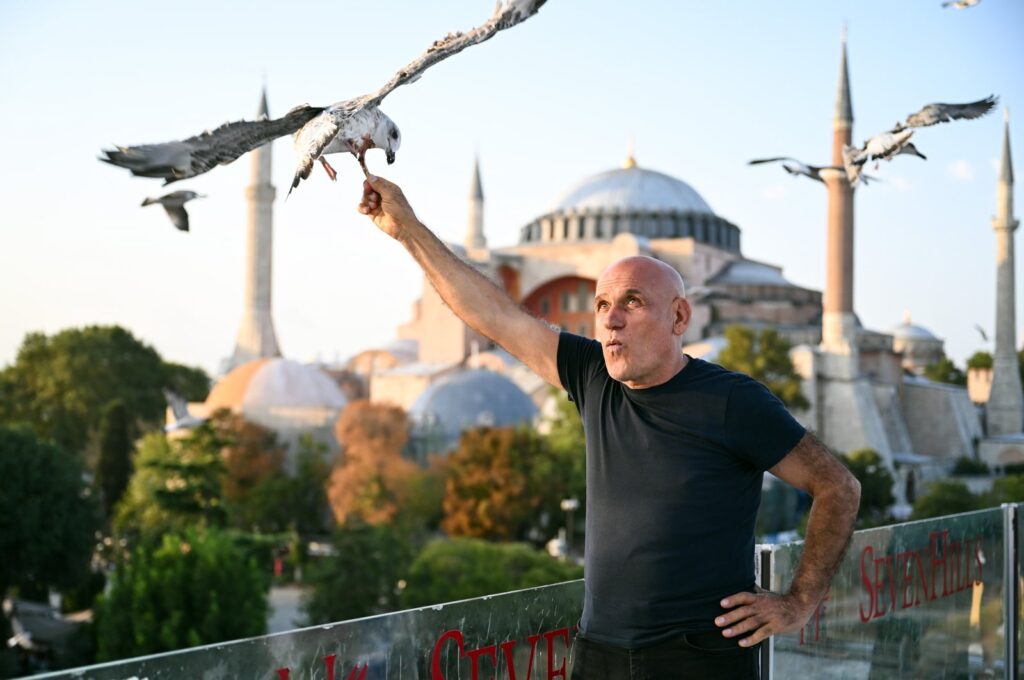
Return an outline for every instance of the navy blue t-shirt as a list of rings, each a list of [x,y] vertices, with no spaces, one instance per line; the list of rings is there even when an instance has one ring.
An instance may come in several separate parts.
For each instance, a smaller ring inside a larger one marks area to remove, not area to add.
[[[716,629],[713,619],[724,611],[719,604],[722,597],[753,588],[754,530],[764,471],[778,463],[806,433],[775,396],[755,379],[691,357],[683,369],[666,383],[637,391],[609,377],[599,342],[563,332],[559,341],[557,361],[560,380],[580,412],[587,440],[587,488],[584,609],[579,629],[584,636],[598,642],[632,648],[653,644],[679,634]]]

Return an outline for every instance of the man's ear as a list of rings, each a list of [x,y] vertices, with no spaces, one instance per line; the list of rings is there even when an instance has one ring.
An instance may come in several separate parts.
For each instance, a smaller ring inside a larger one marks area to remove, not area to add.
[[[682,336],[685,332],[690,322],[692,315],[692,309],[688,300],[685,298],[679,297],[673,303],[673,310],[674,318],[673,329],[676,334]]]

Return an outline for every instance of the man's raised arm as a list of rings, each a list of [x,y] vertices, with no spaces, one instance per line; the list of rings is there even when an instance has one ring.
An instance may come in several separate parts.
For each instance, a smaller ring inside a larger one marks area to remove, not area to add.
[[[400,188],[388,180],[371,176],[364,184],[364,193],[358,211],[369,216],[378,228],[402,244],[422,268],[430,282],[453,312],[474,330],[493,340],[524,363],[551,385],[562,388],[557,369],[558,332],[523,310],[489,279],[453,254],[428,228],[419,221]]]

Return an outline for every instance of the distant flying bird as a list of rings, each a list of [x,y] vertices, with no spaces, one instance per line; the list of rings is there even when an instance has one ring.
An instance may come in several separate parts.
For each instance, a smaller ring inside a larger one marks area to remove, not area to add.
[[[981,337],[984,342],[988,342],[989,340],[988,336],[984,329],[978,324],[975,324],[975,328],[979,333]]]
[[[828,169],[842,169],[831,166],[815,166],[806,164],[792,157],[772,157],[774,158],[755,159],[748,162],[749,165],[754,165],[775,162],[780,162],[784,170],[788,173],[795,176],[804,176],[817,181],[825,183],[820,174],[821,170]]]
[[[158,198],[147,198],[141,203],[143,207],[153,204],[161,204],[167,213],[175,227],[179,230],[185,232],[189,232],[189,217],[184,207],[185,203],[191,200],[206,197],[193,191],[181,190],[170,193]]]
[[[207,419],[197,417],[190,414],[188,407],[187,402],[183,396],[172,390],[164,388],[163,391],[167,405],[171,408],[175,421],[169,424],[164,427],[164,432],[172,432],[178,430],[195,428],[203,423]]]
[[[892,129],[874,136],[865,141],[860,148],[844,146],[842,154],[845,168],[851,185],[856,185],[860,178],[863,165],[869,160],[879,161],[883,160],[890,161],[898,155],[914,155],[927,161],[927,159],[910,140],[914,133],[914,128],[925,127],[939,123],[957,120],[978,118],[988,113],[994,107],[998,100],[994,95],[984,99],[964,104],[933,103],[908,116],[905,122],[896,124]]]
[[[272,120],[233,122],[181,141],[106,150],[104,161],[129,169],[135,175],[165,178],[165,184],[205,173],[215,166],[230,163],[243,154],[284,135],[295,133],[294,146],[299,160],[290,191],[310,175],[314,161],[320,160],[327,174],[334,180],[336,173],[322,155],[348,151],[357,157],[364,174],[368,174],[364,159],[366,151],[372,148],[384,149],[388,164],[393,162],[401,141],[399,129],[378,107],[386,95],[399,86],[418,80],[429,67],[471,46],[488,40],[499,31],[514,26],[535,14],[547,0],[501,0],[486,23],[466,32],[451,33],[431,45],[426,52],[398,72],[376,92],[322,107],[298,106],[281,118]]]
[[[942,3],[942,7],[945,8],[952,7],[956,9],[964,9],[972,7],[980,3],[982,0],[948,0]]]

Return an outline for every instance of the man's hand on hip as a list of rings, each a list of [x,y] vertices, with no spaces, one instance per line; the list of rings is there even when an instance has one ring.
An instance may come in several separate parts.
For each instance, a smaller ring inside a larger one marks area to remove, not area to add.
[[[720,627],[725,638],[733,638],[752,632],[738,641],[742,647],[751,647],[773,635],[796,631],[805,625],[813,613],[816,605],[808,606],[791,594],[782,595],[761,589],[757,593],[743,592],[724,598],[721,602],[722,607],[731,610],[715,619],[715,624]]]
[[[400,188],[395,184],[383,178],[372,176],[363,182],[363,196],[358,208],[359,212],[369,216],[378,228],[396,240],[402,240],[406,229],[418,221],[414,212]]]

